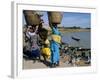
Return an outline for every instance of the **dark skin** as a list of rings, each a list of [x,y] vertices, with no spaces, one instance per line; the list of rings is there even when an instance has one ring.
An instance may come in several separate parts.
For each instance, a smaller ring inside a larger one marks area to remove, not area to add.
[[[33,33],[35,31],[31,28],[30,27],[30,32]]]
[[[52,26],[56,28],[57,28],[57,24],[56,23],[52,23],[50,27],[52,28]]]
[[[46,40],[48,35],[48,31],[41,26],[43,26],[41,22],[39,25],[38,32],[42,40],[43,38],[44,42]]]
[[[31,28],[34,33],[36,31],[37,34],[36,28],[38,31],[38,26],[36,25],[32,25],[32,28]]]

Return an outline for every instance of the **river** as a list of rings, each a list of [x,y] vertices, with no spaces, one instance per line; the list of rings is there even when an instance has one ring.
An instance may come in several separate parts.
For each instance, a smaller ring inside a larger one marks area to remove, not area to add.
[[[67,32],[62,34],[62,41],[69,44],[70,45],[74,47],[88,48],[91,48],[91,35],[90,31],[88,32]],[[81,40],[77,41],[71,38],[73,37],[71,36],[79,38]]]

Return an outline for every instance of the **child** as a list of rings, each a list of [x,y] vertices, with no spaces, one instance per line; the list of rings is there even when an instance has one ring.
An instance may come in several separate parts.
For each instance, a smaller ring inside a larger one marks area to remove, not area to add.
[[[51,54],[51,53],[50,49],[47,44],[44,44],[44,49],[43,47],[41,51],[44,58],[44,61],[46,61],[46,59],[49,59]]]

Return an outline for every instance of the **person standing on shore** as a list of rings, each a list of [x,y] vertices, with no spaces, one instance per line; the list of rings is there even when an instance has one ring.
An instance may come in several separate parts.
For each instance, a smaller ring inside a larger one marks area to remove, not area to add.
[[[27,31],[26,34],[26,35],[29,39],[30,45],[29,44],[30,48],[31,55],[30,53],[30,58],[34,59],[34,62],[37,57],[38,57],[40,61],[40,53],[39,42],[39,38],[37,33],[38,27],[39,26],[35,26],[33,25],[29,28],[31,29]]]
[[[53,24],[52,27],[53,25],[52,30],[52,39],[50,44],[51,54],[51,67],[54,67],[59,66],[60,56],[60,51],[59,51],[61,40],[61,34],[58,29],[57,24]]]

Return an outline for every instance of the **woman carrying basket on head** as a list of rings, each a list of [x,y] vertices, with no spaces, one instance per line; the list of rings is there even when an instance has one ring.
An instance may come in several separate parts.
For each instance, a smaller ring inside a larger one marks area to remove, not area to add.
[[[53,24],[52,31],[52,39],[50,44],[51,54],[51,67],[54,67],[59,66],[60,56],[60,51],[59,51],[61,40],[61,34],[58,29],[57,26],[57,24]]]

